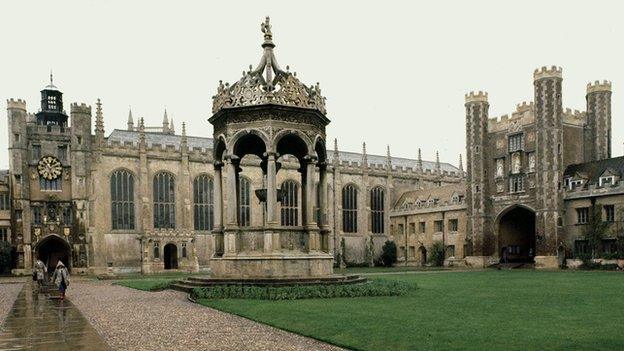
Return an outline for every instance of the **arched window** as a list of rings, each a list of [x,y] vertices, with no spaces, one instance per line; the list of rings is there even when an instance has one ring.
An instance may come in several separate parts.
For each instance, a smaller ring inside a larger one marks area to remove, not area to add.
[[[350,184],[342,188],[342,200],[343,222],[343,232],[348,233],[353,233],[357,232],[357,190],[355,186]]]
[[[212,230],[213,228],[214,205],[213,190],[213,180],[206,175],[200,175],[194,179],[193,189],[194,199],[194,226],[195,230]]]
[[[134,178],[132,174],[125,170],[117,170],[112,175],[110,180],[111,202],[111,211],[112,229],[135,229],[134,200]]]
[[[282,183],[281,188],[283,195],[281,205],[281,226],[298,226],[298,209],[299,205],[298,196],[298,184],[292,180],[288,180]]]
[[[239,181],[238,198],[239,213],[238,214],[239,226],[250,226],[251,222],[251,205],[250,200],[251,188],[251,184],[249,180],[244,177],[240,177]]]
[[[154,228],[161,229],[171,229],[175,228],[175,181],[172,175],[166,172],[162,172],[155,175],[153,183],[154,211]]]
[[[384,225],[385,206],[384,208],[385,200],[384,195],[385,195],[383,187],[374,187],[370,192],[370,202],[372,221],[372,233],[380,234],[385,232]]]

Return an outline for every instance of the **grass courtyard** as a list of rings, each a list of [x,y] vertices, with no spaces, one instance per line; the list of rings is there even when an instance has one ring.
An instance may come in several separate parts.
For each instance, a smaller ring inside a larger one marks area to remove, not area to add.
[[[416,283],[419,288],[405,296],[295,300],[291,301],[235,300],[199,300],[201,304],[355,350],[607,350],[624,350],[624,274],[617,272],[545,272],[521,270],[516,271],[439,272],[369,276],[373,279],[395,279]]]

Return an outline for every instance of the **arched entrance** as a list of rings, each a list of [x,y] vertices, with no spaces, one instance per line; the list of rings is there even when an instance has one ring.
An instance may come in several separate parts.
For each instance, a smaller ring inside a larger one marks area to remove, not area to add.
[[[177,269],[178,267],[178,254],[177,247],[174,243],[169,243],[164,246],[164,269],[168,270],[169,269]]]
[[[68,269],[71,269],[71,248],[67,242],[61,237],[54,235],[49,235],[41,240],[37,245],[35,249],[36,252],[35,257],[45,263],[50,273],[54,271],[59,260],[61,260]]]
[[[534,262],[535,250],[535,213],[531,209],[521,206],[516,206],[507,210],[500,216],[498,224],[499,247],[499,251],[501,262],[505,263],[510,262]]]

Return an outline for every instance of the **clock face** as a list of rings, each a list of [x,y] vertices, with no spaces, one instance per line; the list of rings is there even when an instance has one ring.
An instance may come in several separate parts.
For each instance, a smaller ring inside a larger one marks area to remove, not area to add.
[[[62,165],[60,161],[56,157],[50,156],[44,156],[38,163],[37,168],[40,176],[46,179],[51,180],[57,179],[61,175],[62,171]]]

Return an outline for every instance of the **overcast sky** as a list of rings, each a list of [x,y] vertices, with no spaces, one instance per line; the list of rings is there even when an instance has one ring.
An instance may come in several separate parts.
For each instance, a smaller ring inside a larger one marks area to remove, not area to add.
[[[464,94],[472,89],[489,91],[491,117],[513,112],[517,102],[533,99],[532,72],[537,66],[560,65],[564,73],[563,106],[584,110],[586,82],[605,79],[613,80],[613,155],[622,155],[624,136],[620,93],[624,80],[624,23],[621,19],[624,7],[617,1],[387,1],[212,1],[3,1],[0,5],[3,44],[0,62],[0,101],[13,97],[26,99],[30,112],[37,112],[40,89],[47,84],[50,69],[54,70],[55,84],[63,91],[67,111],[69,102],[85,102],[94,106],[96,98],[102,98],[107,136],[114,128],[125,128],[130,104],[135,117],[144,117],[148,125],[160,125],[165,105],[179,133],[185,120],[190,135],[212,136],[212,128],[206,120],[211,114],[212,99],[219,80],[236,82],[249,64],[257,65],[261,55],[260,23],[270,14],[278,62],[284,68],[288,65],[306,85],[319,82],[327,100],[330,140],[337,136],[341,150],[360,151],[365,140],[369,154],[384,154],[388,143],[394,156],[415,158],[421,146],[424,159],[433,160],[438,149],[442,161],[457,164],[459,152],[465,155]],[[6,118],[0,118],[0,168],[8,168]]]

